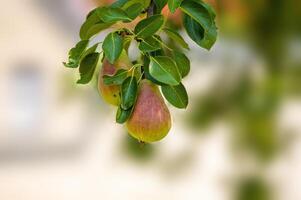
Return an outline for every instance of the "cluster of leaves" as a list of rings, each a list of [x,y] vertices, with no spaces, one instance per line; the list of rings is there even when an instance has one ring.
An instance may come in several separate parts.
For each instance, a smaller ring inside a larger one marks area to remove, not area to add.
[[[183,50],[189,50],[188,44],[177,31],[165,26],[166,18],[161,14],[163,7],[168,6],[171,13],[175,13],[176,9],[181,9],[184,14],[183,20],[184,26],[190,38],[201,47],[208,50],[212,47],[216,40],[217,34],[217,29],[215,25],[215,14],[212,8],[207,4],[200,0],[119,0],[107,7],[100,7],[96,8],[89,13],[80,30],[80,35],[81,41],[73,48],[69,51],[69,59],[65,66],[71,68],[79,68],[80,78],[77,83],[82,84],[86,84],[90,82],[100,61],[106,58],[112,65],[119,59],[123,51],[127,51],[132,41],[136,40],[141,55],[141,59],[133,62],[136,63],[129,69],[120,69],[112,76],[104,76],[104,83],[108,85],[121,85],[121,90],[120,94],[121,102],[117,115],[117,122],[124,123],[129,116],[136,100],[139,82],[143,79],[147,79],[160,86],[164,97],[174,106],[178,108],[186,108],[188,104],[188,96],[185,87],[181,82],[188,74],[190,70],[190,62]],[[110,28],[114,28],[114,24],[119,24],[119,28],[116,28],[105,37],[104,41],[93,44],[91,39],[103,30]],[[175,50],[171,49],[161,38],[162,34],[168,37],[176,43],[183,51]],[[128,28],[127,23],[131,23],[139,19],[133,30]]]

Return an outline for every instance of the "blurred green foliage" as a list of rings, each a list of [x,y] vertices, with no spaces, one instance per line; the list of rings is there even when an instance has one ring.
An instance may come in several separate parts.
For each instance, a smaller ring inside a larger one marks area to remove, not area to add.
[[[281,0],[247,1],[242,0],[222,0],[216,1],[219,12],[218,16],[221,29],[221,32],[227,33],[226,36],[237,37],[237,30],[242,29],[239,36],[256,52],[258,59],[263,59],[264,63],[263,74],[263,80],[258,81],[254,81],[254,76],[246,70],[241,73],[236,79],[236,84],[229,85],[229,79],[234,77],[221,76],[218,82],[213,85],[208,94],[200,94],[197,103],[192,107],[192,111],[187,121],[195,127],[201,129],[209,127],[214,122],[219,119],[223,119],[230,123],[234,129],[235,138],[239,138],[241,143],[241,147],[246,148],[254,152],[257,156],[259,160],[272,158],[279,149],[280,145],[279,136],[277,128],[276,115],[283,98],[289,95],[300,95],[300,85],[301,63],[300,59],[294,64],[290,64],[290,60],[288,50],[295,37],[300,36],[301,28],[300,15],[301,3],[294,0],[285,1]],[[242,63],[243,67],[247,68],[249,63]],[[229,30],[233,31],[231,36]]]
[[[269,190],[267,187],[267,186],[260,178],[256,177],[250,177],[252,178],[248,178],[242,181],[239,186],[237,192],[236,200],[270,200],[271,198]]]

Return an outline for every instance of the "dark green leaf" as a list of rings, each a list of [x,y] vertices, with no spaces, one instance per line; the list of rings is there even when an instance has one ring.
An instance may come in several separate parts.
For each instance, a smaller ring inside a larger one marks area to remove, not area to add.
[[[175,61],[182,76],[182,78],[186,77],[189,74],[190,70],[190,61],[186,56],[186,55],[180,52],[174,51],[173,53],[173,57]]]
[[[120,124],[122,124],[126,122],[130,117],[133,109],[133,107],[127,110],[122,109],[120,105],[119,107],[116,114],[116,122]]]
[[[164,23],[164,17],[161,15],[154,15],[139,22],[135,28],[135,30],[134,31],[137,36],[138,37],[142,38],[146,38],[151,36],[155,34],[162,26]]]
[[[168,36],[169,37],[174,41],[176,42],[184,48],[187,49],[189,49],[189,46],[188,45],[179,33],[178,33],[174,30],[168,28],[164,28],[163,30]]]
[[[87,55],[81,62],[79,70],[81,78],[77,82],[77,83],[82,84],[86,84],[90,82],[93,77],[93,75],[95,71],[99,58],[100,54],[98,53],[94,53]]]
[[[183,1],[181,5],[181,10],[185,13],[184,18],[184,26],[187,32],[191,39],[197,43],[200,46],[209,50],[213,45],[216,41],[217,35],[217,30],[214,19],[215,15],[212,8],[208,5],[200,1],[200,2],[193,0],[189,0],[191,1]]]
[[[182,83],[178,84],[180,85],[174,86],[161,86],[161,89],[164,96],[169,103],[178,108],[183,109],[187,107],[188,103],[188,95],[186,90]]]
[[[169,10],[172,12],[170,13],[174,13],[175,12],[177,8],[179,8],[183,0],[168,0],[168,4]]]
[[[115,75],[112,76],[106,75],[102,78],[104,78],[104,83],[107,85],[121,85],[123,82],[127,77],[128,71],[123,69],[118,70],[115,74]]]
[[[89,54],[94,53],[98,53],[96,52],[100,53],[97,51],[99,44],[100,43],[97,43],[95,44],[91,47],[86,50],[82,55],[80,61],[81,62],[83,58],[87,56]]]
[[[139,47],[140,51],[145,52],[150,52],[158,50],[162,47],[161,46],[160,42],[153,37],[152,35],[151,37],[146,38],[141,41],[143,42],[140,42]]]
[[[123,47],[123,41],[121,36],[120,36],[116,33],[112,33],[108,34],[103,43],[103,50],[107,59],[108,59],[111,64],[115,64],[113,63],[118,59],[121,54]]]
[[[103,7],[99,8],[96,11],[97,14],[102,21],[106,23],[110,23],[120,21],[131,21],[131,20],[127,14],[126,12],[119,8]]]
[[[134,4],[127,8],[125,11],[129,17],[130,18],[133,20],[140,15],[143,10],[144,9],[142,4],[141,3],[138,3]]]
[[[121,88],[121,107],[125,110],[127,110],[132,107],[135,103],[137,95],[138,86],[136,77],[132,76],[133,77],[129,77],[123,81]]]
[[[114,23],[106,23],[101,20],[97,14],[96,11],[93,10],[88,16],[88,17],[81,27],[80,32],[80,37],[82,40],[86,40],[91,38],[93,36],[101,31],[110,27]]]
[[[164,50],[163,49],[159,49],[159,50],[152,52],[149,54],[153,57],[158,56],[164,56],[165,54]]]
[[[154,0],[155,6],[156,4],[157,13],[160,13],[167,3],[168,0]]]
[[[155,57],[151,57],[150,59],[149,72],[153,78],[154,77],[157,81],[170,85],[178,85],[181,81],[181,76],[176,64],[172,59],[166,56],[159,56]]]
[[[72,48],[69,52],[69,56],[68,63],[64,62],[63,64],[67,67],[72,68],[77,68],[78,66],[82,55],[86,49],[89,43],[89,40],[83,40],[79,42],[78,42],[74,48]]]

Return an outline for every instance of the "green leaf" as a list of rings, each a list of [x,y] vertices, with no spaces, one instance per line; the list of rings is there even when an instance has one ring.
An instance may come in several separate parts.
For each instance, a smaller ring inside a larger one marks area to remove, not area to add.
[[[150,73],[149,73],[149,64],[150,64],[150,59],[147,56],[144,56],[144,58],[143,58],[143,63],[144,63],[144,74],[145,74],[145,78],[158,85],[167,85],[156,80],[155,78],[154,78],[150,75]],[[165,55],[161,53],[162,49],[159,50],[155,52],[152,52],[151,54],[155,54],[155,53],[159,55]],[[156,52],[160,52],[160,53],[156,53]],[[155,55],[154,56],[155,56]]]
[[[127,77],[128,71],[123,69],[118,70],[113,76],[106,75],[102,78],[104,78],[104,83],[107,85],[121,85],[123,82]]]
[[[135,76],[131,76],[133,77],[129,77],[123,81],[121,88],[121,106],[124,110],[128,110],[130,108],[134,105],[136,100],[138,87],[137,80]]]
[[[168,0],[154,0],[155,6],[156,4],[157,13],[160,13],[167,3]]]
[[[164,28],[163,30],[167,35],[171,39],[176,42],[184,48],[187,49],[189,49],[189,47],[187,43],[185,41],[181,35],[174,30],[168,28]]]
[[[100,54],[98,53],[93,53],[88,55],[81,61],[81,62],[79,70],[81,78],[76,82],[79,84],[86,84],[90,82],[93,77],[93,75],[95,71],[99,58]]]
[[[83,40],[79,42],[78,42],[75,47],[70,50],[69,52],[69,56],[68,63],[64,62],[65,67],[73,68],[77,68],[78,66],[82,55],[86,49],[89,43],[89,40]]]
[[[128,51],[129,48],[131,44],[133,37],[131,36],[127,35],[123,37],[123,49],[127,51]]]
[[[160,42],[153,37],[157,37],[156,36],[152,36],[147,38],[146,38],[141,41],[143,42],[140,42],[139,47],[140,51],[145,52],[150,52],[158,50],[162,47],[161,46]]]
[[[155,57],[151,57],[150,59],[149,72],[153,78],[154,78],[158,81],[169,85],[178,85],[181,81],[181,76],[176,64],[172,59],[166,56],[159,56]]]
[[[173,54],[173,58],[175,61],[182,77],[183,78],[187,76],[189,74],[190,70],[190,61],[186,56],[186,55],[180,52],[174,51]]]
[[[168,4],[169,10],[172,12],[170,13],[174,13],[175,12],[177,8],[179,8],[183,0],[168,0]]]
[[[97,14],[102,21],[106,23],[110,23],[120,21],[131,21],[131,17],[130,19],[126,12],[119,8],[101,7],[102,8],[98,8],[96,11]]]
[[[183,109],[187,107],[188,105],[188,95],[186,90],[183,84],[181,82],[179,85],[175,86],[168,86],[170,85],[165,86],[161,86],[161,90],[164,96],[169,103],[178,108]]]
[[[80,61],[81,62],[83,58],[85,58],[88,54],[95,53],[99,53],[98,50],[97,50],[100,43],[97,43],[95,44],[91,47],[86,50],[82,55]]]
[[[122,109],[120,105],[119,107],[116,114],[116,122],[120,124],[122,124],[126,122],[130,117],[133,109],[133,107],[127,110]]]
[[[163,16],[159,14],[160,15],[155,15],[145,19],[139,22],[135,28],[134,33],[135,31],[136,36],[140,38],[145,38],[149,37],[153,35],[161,28],[164,23],[164,18]]]
[[[86,20],[92,16],[96,11],[98,8],[95,8],[89,12],[86,17]]]
[[[216,41],[217,35],[217,30],[214,19],[215,15],[212,8],[207,4],[193,0],[189,0],[191,1],[183,1],[181,5],[181,10],[185,13],[184,18],[184,26],[187,32],[191,39],[197,43],[200,46],[207,49],[208,50],[213,46]]]
[[[123,46],[123,41],[121,36],[120,36],[116,33],[112,33],[108,34],[103,43],[103,50],[105,54],[106,57],[111,64],[115,64],[113,63],[118,59],[122,52]]]
[[[125,11],[129,17],[130,18],[133,20],[140,15],[143,10],[144,9],[142,4],[141,3],[138,3],[134,4],[128,7]]]
[[[118,0],[114,2],[110,7],[115,8],[120,8],[124,6],[128,1],[129,0]]]
[[[138,3],[142,4],[143,8],[146,9],[148,8],[150,4],[150,0],[128,0],[126,4],[123,5],[125,6],[121,7],[125,10],[134,4]]]
[[[88,15],[87,19],[86,20],[81,27],[80,32],[80,37],[82,40],[86,40],[89,39],[96,34],[108,28],[115,23],[106,23],[102,21],[99,17],[96,12],[96,10],[92,10]]]

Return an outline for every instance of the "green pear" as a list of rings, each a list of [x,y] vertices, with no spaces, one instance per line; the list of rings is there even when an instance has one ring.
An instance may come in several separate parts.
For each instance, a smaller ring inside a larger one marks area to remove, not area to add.
[[[171,115],[157,86],[148,80],[145,79],[140,82],[138,95],[135,107],[130,118],[129,119],[126,124],[129,134],[140,141],[149,143],[158,141],[164,138],[168,133],[171,127]]]
[[[117,61],[113,64],[110,64],[106,57],[103,61],[102,67],[99,74],[98,83],[98,88],[99,92],[102,97],[107,103],[112,105],[119,106],[120,102],[120,86],[118,85],[106,85],[104,82],[103,76],[106,75],[113,76],[119,69],[123,69],[127,70],[131,68],[132,64],[127,55],[125,51],[123,51],[121,55]]]

